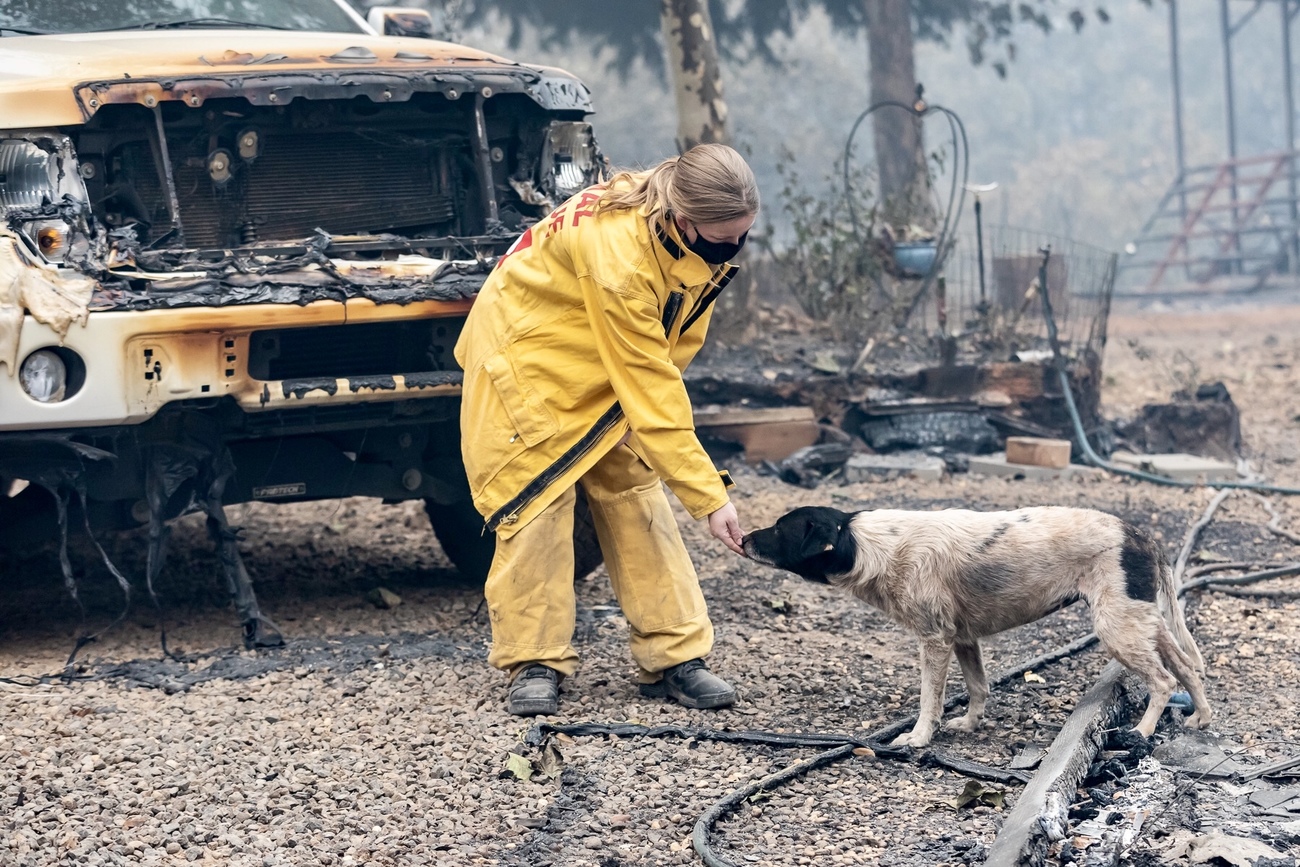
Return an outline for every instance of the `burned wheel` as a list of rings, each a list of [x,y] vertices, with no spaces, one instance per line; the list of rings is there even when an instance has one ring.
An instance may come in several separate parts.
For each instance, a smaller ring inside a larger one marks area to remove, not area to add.
[[[496,538],[491,534],[483,533],[483,519],[467,499],[448,505],[426,499],[425,508],[435,535],[448,558],[461,574],[477,583],[485,583],[493,558]],[[575,579],[586,577],[603,562],[592,515],[584,491],[577,485],[577,501],[575,507],[573,541],[575,556]]]

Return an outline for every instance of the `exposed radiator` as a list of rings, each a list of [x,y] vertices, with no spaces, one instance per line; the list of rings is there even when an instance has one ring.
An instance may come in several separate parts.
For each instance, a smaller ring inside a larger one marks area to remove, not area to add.
[[[240,166],[237,175],[223,189],[212,184],[204,167],[185,165],[178,172],[182,218],[188,245],[223,246],[241,242],[241,227],[251,224],[257,240],[278,240],[310,236],[318,226],[331,234],[370,233],[449,222],[455,215],[454,204],[440,178],[439,164],[448,157],[429,145],[381,146],[355,132],[331,132],[327,134],[266,135],[257,160]]]
[[[224,184],[215,184],[207,173],[205,143],[168,137],[186,245],[219,249],[257,240],[285,240],[310,236],[319,227],[334,235],[395,231],[416,227],[451,229],[456,213],[454,172],[457,157],[450,147],[419,143],[412,137],[391,136],[382,146],[362,131],[329,131],[282,134],[264,131],[260,155],[253,161],[231,160],[236,174]],[[148,241],[160,237],[170,229],[165,193],[147,148],[135,144],[121,150],[139,197],[154,219]]]

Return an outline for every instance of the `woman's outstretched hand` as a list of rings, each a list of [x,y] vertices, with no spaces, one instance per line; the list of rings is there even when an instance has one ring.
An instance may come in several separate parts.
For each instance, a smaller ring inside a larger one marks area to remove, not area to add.
[[[744,534],[740,526],[737,511],[732,502],[728,503],[710,514],[707,519],[710,532],[716,538],[720,540],[732,551],[743,556],[744,552],[741,544]]]

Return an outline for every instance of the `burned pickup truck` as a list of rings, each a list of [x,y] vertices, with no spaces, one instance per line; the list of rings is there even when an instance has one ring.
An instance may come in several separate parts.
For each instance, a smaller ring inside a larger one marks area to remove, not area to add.
[[[253,500],[288,502],[351,496],[425,500],[434,530],[456,566],[481,575],[493,541],[470,504],[460,458],[458,416],[461,375],[451,351],[476,292],[498,257],[527,226],[605,171],[587,118],[592,110],[588,88],[569,74],[430,39],[380,35],[340,0],[156,0],[59,6],[16,0],[0,9],[0,545],[66,539],[68,532],[149,526],[148,586],[162,568],[168,521],[185,512],[204,511],[250,646],[278,643],[281,635],[259,610],[223,506]]]

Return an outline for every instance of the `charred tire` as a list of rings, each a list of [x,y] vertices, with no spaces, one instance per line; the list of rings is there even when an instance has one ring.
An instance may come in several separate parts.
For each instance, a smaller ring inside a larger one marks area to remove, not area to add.
[[[447,505],[426,499],[425,507],[434,533],[447,557],[462,575],[479,584],[485,583],[494,556],[495,535],[483,533],[483,518],[468,500]],[[603,561],[594,522],[585,493],[580,485],[576,487],[577,499],[575,506],[573,540],[575,556],[575,579],[584,578],[597,568]]]

